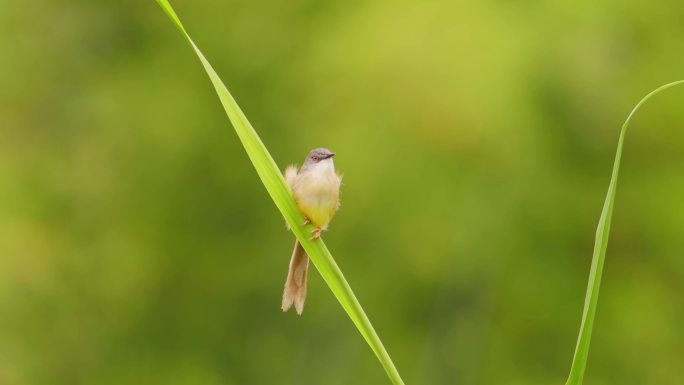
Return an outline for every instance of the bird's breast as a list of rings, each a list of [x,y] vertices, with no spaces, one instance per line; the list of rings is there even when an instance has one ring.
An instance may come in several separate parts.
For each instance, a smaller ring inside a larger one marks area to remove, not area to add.
[[[309,172],[300,174],[294,189],[294,195],[300,210],[316,227],[325,227],[331,219],[337,208],[339,200],[339,177],[333,172],[317,172],[314,170]]]

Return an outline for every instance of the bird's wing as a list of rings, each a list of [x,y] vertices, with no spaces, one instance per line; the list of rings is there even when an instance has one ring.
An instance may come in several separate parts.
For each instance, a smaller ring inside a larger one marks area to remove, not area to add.
[[[338,183],[338,191],[342,183],[343,176],[344,175],[336,172],[336,175]],[[337,204],[335,208],[335,210],[338,210],[341,204],[338,196]]]
[[[284,177],[288,186],[292,190],[294,189],[294,185],[296,181],[298,173],[298,169],[296,165],[290,165],[285,169],[284,173]],[[290,227],[286,220],[286,226],[289,231]]]
[[[298,172],[298,168],[294,165],[289,165],[286,169],[284,173],[284,176],[287,183],[290,188],[292,189],[294,188],[294,184],[296,180]]]

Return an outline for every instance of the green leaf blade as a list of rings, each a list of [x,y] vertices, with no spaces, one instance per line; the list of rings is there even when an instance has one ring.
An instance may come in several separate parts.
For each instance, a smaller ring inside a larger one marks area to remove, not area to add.
[[[641,99],[632,110],[622,125],[618,143],[610,182],[597,228],[591,266],[580,329],[571,368],[566,385],[582,385],[589,352],[589,348],[598,301],[599,292],[603,269],[608,242],[620,166],[623,150],[624,140],[629,123],[636,112],[647,100],[666,89],[684,83],[684,79],[663,85],[654,90]]]
[[[301,226],[304,220],[295,203],[291,193],[276,163],[240,108],[209,62],[188,34],[175,12],[167,0],[156,0],[183,36],[190,44],[203,65],[232,124],[249,158],[272,199],[295,235],[343,308],[373,351],[385,370],[393,384],[398,385],[404,384],[395,366],[341,271],[326,246],[320,238],[314,241],[309,240],[310,225],[306,227]]]

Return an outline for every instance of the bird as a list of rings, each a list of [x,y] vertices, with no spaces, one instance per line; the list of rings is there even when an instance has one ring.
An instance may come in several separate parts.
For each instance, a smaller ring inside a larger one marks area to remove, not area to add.
[[[294,165],[287,167],[284,173],[285,179],[292,192],[298,208],[305,218],[304,225],[310,224],[314,226],[310,240],[315,240],[321,236],[321,232],[327,230],[328,225],[340,206],[339,195],[342,176],[336,172],[333,160],[335,154],[326,148],[317,148],[310,151],[300,169]],[[307,292],[307,276],[309,257],[299,241],[296,239],[290,262],[282,300],[282,311],[287,312],[293,304],[298,315],[302,315]]]

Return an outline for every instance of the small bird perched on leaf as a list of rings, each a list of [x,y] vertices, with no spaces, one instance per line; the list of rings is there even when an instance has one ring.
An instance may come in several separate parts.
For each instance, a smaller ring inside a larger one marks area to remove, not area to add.
[[[314,227],[310,240],[319,238],[322,231],[326,230],[329,223],[339,207],[339,191],[342,177],[336,173],[333,161],[335,154],[325,148],[318,148],[311,151],[306,158],[301,168],[291,165],[285,171],[285,179],[292,191],[296,202],[299,209],[306,219],[305,224],[311,223]],[[302,313],[306,296],[307,274],[309,258],[299,241],[295,240],[282,300],[282,310],[287,311],[293,304],[298,314]]]

